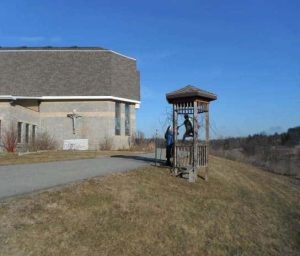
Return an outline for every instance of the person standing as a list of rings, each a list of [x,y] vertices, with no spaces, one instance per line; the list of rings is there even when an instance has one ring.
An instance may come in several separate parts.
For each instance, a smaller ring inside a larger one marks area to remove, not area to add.
[[[171,127],[172,126],[168,126],[168,127],[165,133],[166,147],[166,156],[167,160],[166,164],[167,166],[171,166],[171,162],[170,160],[173,155],[173,148],[174,144],[173,133]]]

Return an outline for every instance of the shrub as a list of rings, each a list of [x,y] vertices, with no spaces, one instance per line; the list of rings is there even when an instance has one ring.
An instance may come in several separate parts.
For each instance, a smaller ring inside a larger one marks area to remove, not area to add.
[[[135,151],[144,151],[149,152],[154,150],[155,148],[155,140],[153,139],[149,139],[145,138],[144,132],[138,131],[133,135],[132,135],[130,147],[130,150]]]
[[[113,139],[110,137],[106,135],[103,140],[100,141],[99,145],[99,149],[102,150],[112,150],[113,146]]]
[[[46,150],[54,150],[58,148],[58,144],[56,140],[45,131],[39,134],[38,135],[35,140],[35,141],[30,142],[29,146],[29,150],[31,151]]]
[[[17,141],[18,135],[16,125],[15,127],[14,123],[11,123],[9,129],[5,129],[2,136],[2,142],[4,149],[8,152],[16,152],[17,146]]]

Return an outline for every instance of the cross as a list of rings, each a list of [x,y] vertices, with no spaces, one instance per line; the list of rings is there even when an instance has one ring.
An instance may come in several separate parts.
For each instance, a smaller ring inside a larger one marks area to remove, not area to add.
[[[72,118],[73,128],[73,134],[76,134],[76,120],[77,118],[81,118],[83,116],[81,116],[76,113],[76,109],[74,109],[72,114],[67,114],[67,117]]]

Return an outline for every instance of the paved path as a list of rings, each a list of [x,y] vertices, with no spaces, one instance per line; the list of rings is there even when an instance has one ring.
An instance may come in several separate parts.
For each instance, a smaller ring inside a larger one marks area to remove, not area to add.
[[[31,192],[80,180],[92,177],[105,175],[111,173],[132,170],[142,166],[149,165],[151,162],[151,154],[137,156],[101,157],[94,159],[75,160],[44,163],[31,164],[0,166],[0,199]]]

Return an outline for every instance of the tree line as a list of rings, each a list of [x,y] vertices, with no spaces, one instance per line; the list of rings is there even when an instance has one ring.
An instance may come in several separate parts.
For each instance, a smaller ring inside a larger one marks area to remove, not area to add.
[[[274,172],[287,175],[298,177],[300,178],[300,126],[286,130],[288,132],[280,133],[276,133],[272,135],[268,135],[263,133],[259,134],[250,135],[247,137],[240,137],[230,138],[211,140],[210,144],[211,146],[211,153],[220,156],[226,157],[235,160],[239,160],[249,162]]]

